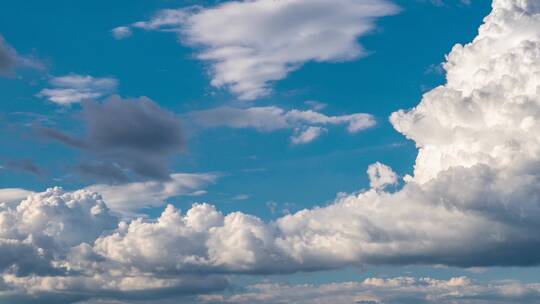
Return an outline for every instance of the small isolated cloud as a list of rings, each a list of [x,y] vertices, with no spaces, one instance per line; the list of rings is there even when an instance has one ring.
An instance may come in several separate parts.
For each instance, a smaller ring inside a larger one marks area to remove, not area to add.
[[[262,132],[268,132],[285,129],[290,129],[294,132],[291,138],[291,143],[296,144],[305,144],[313,141],[323,134],[327,132],[326,128],[321,126],[341,125],[345,125],[348,132],[355,133],[372,127],[376,125],[376,120],[372,115],[363,113],[335,116],[330,116],[311,110],[304,111],[295,109],[287,111],[281,108],[273,106],[265,107],[236,108],[224,106],[216,108],[188,113],[187,117],[198,125],[207,128],[223,127],[238,128],[253,128]]]
[[[80,116],[86,130],[85,134],[81,139],[75,136],[56,129],[42,127],[37,129],[37,133],[43,137],[52,139],[67,145],[84,151],[92,155],[100,161],[94,162],[86,162],[77,167],[78,171],[86,171],[88,175],[98,178],[102,175],[104,180],[115,180],[119,182],[125,182],[129,176],[125,176],[126,173],[136,174],[141,177],[153,179],[170,179],[170,173],[167,168],[168,160],[173,155],[182,151],[185,145],[183,131],[178,116],[160,107],[153,101],[144,97],[137,99],[123,99],[117,96],[112,96],[102,102],[86,101],[82,104],[82,112]]]
[[[54,103],[65,106],[75,103],[79,103],[85,100],[92,99],[96,99],[114,93],[117,87],[117,80],[113,78],[97,78],[87,75],[70,74],[65,76],[53,77],[48,81],[53,88],[46,88],[40,91],[37,96],[45,98]]]
[[[368,167],[367,171],[370,182],[370,187],[377,190],[382,189],[388,186],[397,184],[398,180],[397,174],[389,167],[383,164],[376,162]]]
[[[443,280],[404,278],[371,278],[362,282],[321,285],[316,288],[305,286],[280,287],[264,284],[251,290],[229,290],[221,296],[210,292],[227,288],[227,275],[283,274],[364,265],[440,265],[466,267],[515,266],[532,266],[540,264],[540,148],[539,73],[540,67],[540,4],[536,0],[496,0],[473,43],[454,46],[445,64],[447,82],[425,94],[414,109],[392,113],[390,120],[395,129],[416,143],[418,152],[413,175],[406,178],[401,189],[390,193],[380,188],[396,180],[389,168],[379,165],[372,167],[372,189],[341,195],[333,202],[322,207],[301,210],[267,222],[258,217],[240,212],[224,214],[210,204],[196,203],[184,212],[169,204],[158,218],[120,221],[113,216],[100,195],[86,190],[65,192],[57,188],[31,195],[16,206],[0,205],[0,268],[2,287],[9,293],[0,293],[0,302],[15,303],[37,298],[43,303],[46,296],[65,295],[79,296],[78,301],[92,298],[148,301],[188,292],[210,294],[209,302],[218,302],[248,303],[297,302],[332,295],[330,303],[338,303],[340,295],[353,295],[356,302],[365,303],[498,303],[539,303],[539,285],[513,282],[475,283],[465,277]],[[144,151],[160,150],[162,138],[147,150],[131,144],[134,138],[128,133],[119,140],[119,147]],[[327,116],[310,113],[291,114],[294,122],[309,120],[311,124],[330,120]],[[289,112],[272,109],[273,124],[277,120],[281,129],[289,123]],[[234,111],[228,123],[242,127],[253,124],[253,120],[241,120]],[[272,130],[277,127],[267,122],[255,124],[263,130]],[[133,115],[126,111],[116,113],[120,122]],[[349,131],[357,130],[359,124],[347,124]],[[112,138],[124,133],[111,132]],[[135,109],[146,107],[136,102]],[[266,292],[267,298],[257,298]]]
[[[357,40],[375,29],[374,20],[379,17],[395,14],[399,11],[396,6],[385,0],[312,0],[308,1],[296,0],[257,0],[255,1],[231,1],[208,8],[168,9],[157,12],[150,20],[135,23],[131,26],[148,30],[174,31],[179,33],[181,42],[200,48],[197,58],[210,63],[211,69],[212,85],[216,87],[226,87],[241,99],[252,100],[268,94],[271,90],[271,83],[285,78],[290,73],[309,61],[322,62],[332,62],[352,60],[363,56],[367,53]]]
[[[119,26],[121,27],[117,27],[112,30],[111,29],[111,33],[115,39],[120,40],[131,36],[132,34],[132,32],[130,28],[126,26]]]

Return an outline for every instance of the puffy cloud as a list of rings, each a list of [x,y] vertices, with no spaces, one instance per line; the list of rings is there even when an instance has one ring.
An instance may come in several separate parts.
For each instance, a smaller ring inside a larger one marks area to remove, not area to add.
[[[137,219],[119,223],[116,229],[108,231],[82,208],[82,223],[95,228],[82,232],[65,223],[74,213],[63,207],[69,199],[49,199],[43,194],[46,203],[37,204],[37,211],[54,205],[53,211],[38,211],[37,221],[33,219],[33,208],[16,207],[24,215],[9,210],[2,213],[2,267],[18,264],[19,281],[3,276],[16,289],[31,283],[45,289],[56,286],[42,283],[46,275],[57,269],[59,280],[72,280],[83,277],[96,285],[94,278],[103,272],[111,289],[133,291],[147,288],[149,293],[164,286],[176,286],[175,281],[191,276],[209,280],[209,286],[222,286],[212,281],[213,276],[234,273],[275,274],[336,268],[348,265],[411,264],[438,264],[459,266],[536,265],[540,262],[540,191],[538,122],[540,98],[540,6],[536,0],[494,0],[492,13],[486,19],[474,41],[467,45],[454,47],[445,65],[448,83],[425,94],[419,105],[408,112],[398,111],[391,116],[391,121],[397,130],[416,142],[419,149],[413,176],[406,177],[402,188],[392,193],[380,188],[394,180],[390,169],[380,165],[373,167],[373,189],[357,193],[340,195],[334,202],[324,207],[308,209],[267,222],[253,216],[239,212],[224,215],[208,204],[195,204],[184,214],[170,205],[156,220]],[[458,301],[475,303],[477,294],[494,294],[506,301],[534,302],[538,291],[537,285],[469,288],[470,281],[463,279],[445,281],[400,279],[387,280],[372,279],[353,285],[352,290],[367,288],[380,292],[363,301],[393,301],[392,295],[420,292],[420,299],[440,303]],[[321,116],[302,113],[293,115],[296,119],[318,121]],[[105,210],[96,195],[83,192],[85,197],[95,195],[91,209]],[[59,246],[42,246],[35,245],[41,237]],[[39,215],[47,213],[54,221],[43,221]],[[102,219],[109,219],[106,211],[100,211]],[[64,283],[58,285],[69,289],[72,285]],[[19,251],[21,260],[13,259]],[[27,235],[35,230],[37,237]]]
[[[389,167],[383,164],[377,162],[369,166],[367,171],[370,181],[370,187],[374,189],[383,189],[387,186],[397,184],[398,180],[397,174]]]
[[[70,74],[65,76],[53,77],[48,81],[53,88],[46,88],[40,91],[37,95],[45,98],[54,103],[64,106],[82,102],[83,100],[100,98],[106,95],[114,93],[117,87],[117,80],[113,78],[97,78],[87,75]]]
[[[309,284],[295,285],[280,283],[262,283],[249,286],[246,290],[237,292],[229,296],[219,295],[207,295],[199,297],[201,302],[206,303],[263,303],[267,304],[288,303],[321,303],[345,304],[354,303],[372,304],[393,303],[445,303],[449,304],[454,303],[536,303],[540,303],[540,284],[534,283],[529,284],[511,281],[482,283],[473,281],[465,277],[455,277],[448,280],[439,280],[430,278],[397,277],[384,279],[378,278],[369,278],[359,282],[347,282],[316,285]]]
[[[178,31],[182,40],[188,44],[201,47],[198,58],[211,63],[212,86],[228,88],[241,99],[250,100],[269,94],[271,82],[282,79],[308,61],[325,62],[347,61],[366,55],[366,52],[357,40],[374,29],[374,19],[397,13],[398,8],[389,2],[382,0],[341,0],[337,1],[319,0],[306,1],[296,0],[258,0],[256,1],[231,1],[209,8],[170,9],[159,11],[151,20],[135,23],[131,26],[152,30]]]
[[[122,99],[116,95],[108,98],[102,103],[91,101],[84,102],[81,116],[86,128],[85,138],[79,139],[56,129],[44,128],[38,129],[38,133],[45,137],[53,139],[88,152],[103,162],[84,164],[78,167],[79,171],[88,171],[89,175],[93,175],[100,179],[100,174],[106,180],[126,181],[125,170],[145,178],[160,179],[170,179],[170,174],[167,168],[168,158],[184,149],[184,137],[179,118],[174,114],[161,108],[153,101],[144,97],[137,99]]]
[[[327,129],[320,126],[339,125],[346,125],[348,132],[355,133],[372,127],[376,124],[376,120],[372,115],[363,113],[335,116],[330,116],[311,110],[304,111],[295,109],[287,111],[281,108],[273,106],[262,107],[236,108],[226,106],[187,113],[188,118],[200,126],[207,128],[211,128],[223,126],[233,128],[252,128],[264,132],[268,132],[283,129],[294,129],[294,134],[291,138],[292,144],[303,144],[311,142],[327,131]]]
[[[540,183],[538,151],[540,145],[534,131],[538,114],[540,57],[540,9],[533,1],[495,0],[492,14],[488,16],[477,37],[470,45],[454,47],[445,67],[448,72],[448,83],[427,93],[417,107],[408,112],[398,111],[390,118],[395,128],[417,143],[419,150],[414,175],[406,177],[403,188],[393,193],[381,191],[383,186],[397,181],[390,169],[379,164],[370,168],[373,189],[355,194],[339,196],[335,202],[325,207],[305,210],[265,223],[259,219],[242,213],[232,213],[215,222],[199,242],[205,248],[189,246],[190,252],[170,250],[178,259],[167,266],[162,264],[166,259],[151,259],[150,269],[204,269],[209,272],[220,271],[256,273],[276,273],[323,269],[362,264],[401,264],[420,263],[462,266],[521,265],[537,264],[540,260],[540,238],[536,233],[540,216]],[[141,252],[123,248],[131,232],[131,230],[101,251],[102,255],[118,259],[118,252]],[[325,121],[323,117],[310,113],[299,112],[291,116],[298,120]],[[178,234],[184,237],[184,230],[170,229]],[[176,214],[177,222],[187,221]],[[154,225],[163,225],[161,217]],[[166,243],[174,243],[174,235]]]

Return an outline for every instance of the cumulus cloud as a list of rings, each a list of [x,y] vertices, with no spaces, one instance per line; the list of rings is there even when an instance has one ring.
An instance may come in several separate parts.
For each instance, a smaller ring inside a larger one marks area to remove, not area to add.
[[[197,203],[184,213],[170,205],[156,220],[138,219],[117,223],[115,230],[110,231],[112,220],[99,195],[87,191],[64,194],[53,189],[43,194],[33,195],[14,210],[7,208],[0,217],[1,251],[0,267],[12,272],[3,275],[4,282],[9,282],[11,289],[80,290],[80,286],[95,286],[106,279],[106,289],[131,293],[138,290],[153,291],[183,284],[179,282],[190,276],[208,281],[208,287],[224,288],[223,274],[278,274],[329,269],[353,265],[371,265],[438,264],[468,267],[537,265],[540,261],[540,191],[538,122],[540,98],[540,4],[534,0],[494,0],[493,8],[472,44],[454,46],[446,64],[447,83],[425,94],[419,105],[410,111],[397,111],[390,119],[395,128],[417,144],[419,151],[413,175],[406,177],[402,188],[394,192],[385,191],[383,187],[395,181],[390,169],[379,164],[372,167],[372,188],[358,193],[340,195],[328,206],[303,210],[267,223],[257,217],[239,212],[224,214],[209,204]],[[371,279],[355,285],[350,289],[373,288],[375,298],[360,301],[383,301],[399,292],[413,294],[418,290],[427,302],[476,301],[474,289],[481,295],[492,293],[506,301],[537,301],[538,289],[536,285],[520,286],[499,284],[500,288],[490,286],[467,289],[472,283],[464,279],[441,281],[400,278],[396,280]],[[74,222],[89,226],[87,230],[72,226]]]
[[[65,76],[53,77],[48,81],[53,88],[46,88],[40,91],[37,96],[46,98],[52,102],[64,106],[82,102],[84,100],[95,99],[114,93],[117,87],[117,80],[113,78],[97,78],[87,75],[70,74]]]
[[[98,178],[101,174],[105,180],[115,179],[121,182],[126,180],[124,169],[141,177],[156,179],[170,179],[170,174],[167,167],[168,159],[173,155],[180,152],[184,147],[184,137],[180,121],[176,115],[159,107],[156,103],[149,99],[144,97],[137,99],[122,99],[117,96],[112,96],[101,102],[87,101],[83,103],[82,120],[86,128],[86,135],[81,139],[56,129],[44,128],[37,129],[40,135],[63,143],[90,153],[102,161],[101,163],[85,164],[79,166],[77,170],[88,170],[89,174]]]
[[[319,0],[306,1],[296,0],[258,0],[256,1],[231,1],[208,8],[169,9],[160,11],[148,21],[135,23],[131,26],[151,30],[178,31],[182,41],[192,46],[201,48],[197,58],[211,63],[212,86],[228,88],[241,99],[250,100],[269,94],[271,82],[283,79],[290,73],[309,61],[322,62],[346,61],[365,56],[366,52],[357,40],[375,29],[374,20],[379,17],[395,14],[399,10],[396,6],[385,0],[341,0],[337,1]]]
[[[37,176],[41,176],[44,173],[42,169],[30,159],[16,159],[14,160],[10,160],[5,162],[5,168],[16,171],[29,173]]]
[[[220,295],[207,295],[198,297],[202,303],[263,303],[267,304],[290,303],[302,304],[306,303],[348,304],[352,303],[367,304],[398,303],[431,303],[435,304],[470,303],[540,303],[540,284],[534,283],[529,284],[511,281],[483,283],[473,281],[465,277],[455,277],[448,280],[439,280],[431,278],[398,277],[385,279],[379,278],[369,278],[359,282],[347,282],[316,285],[309,284],[295,285],[280,283],[262,283],[249,286],[246,290],[238,292],[228,296]]]
[[[374,189],[383,189],[388,186],[397,184],[398,180],[397,174],[389,167],[378,162],[369,166],[367,172],[369,177],[370,183],[370,187]]]
[[[191,112],[187,114],[188,118],[200,126],[207,128],[223,127],[238,128],[253,128],[259,131],[268,132],[284,129],[291,129],[295,132],[291,138],[291,143],[296,144],[303,144],[311,142],[327,131],[327,129],[320,126],[341,125],[345,125],[349,133],[355,133],[372,127],[376,124],[376,120],[372,115],[363,113],[335,116],[328,116],[313,110],[308,110],[304,111],[295,109],[287,111],[281,108],[273,106],[261,107],[237,108],[226,106],[216,108]]]

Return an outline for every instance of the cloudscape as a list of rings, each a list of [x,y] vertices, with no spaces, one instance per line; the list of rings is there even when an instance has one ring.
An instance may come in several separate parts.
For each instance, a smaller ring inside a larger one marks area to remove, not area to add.
[[[252,0],[178,1],[2,2],[0,14],[0,303],[160,304],[187,303],[540,303],[540,137],[536,133],[540,128],[540,2],[536,0],[405,1],[393,0]]]

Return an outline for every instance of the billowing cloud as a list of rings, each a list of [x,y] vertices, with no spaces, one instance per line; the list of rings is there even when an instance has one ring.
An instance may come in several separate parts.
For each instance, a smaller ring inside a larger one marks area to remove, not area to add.
[[[294,144],[303,144],[311,142],[328,130],[321,126],[339,125],[345,125],[349,133],[355,133],[375,126],[376,120],[372,115],[363,113],[358,113],[346,115],[330,116],[311,110],[304,111],[295,109],[287,111],[281,108],[273,106],[262,107],[236,108],[225,106],[216,108],[191,112],[187,114],[188,118],[200,126],[207,128],[223,127],[238,128],[252,128],[264,132],[269,132],[284,129],[292,129],[294,133],[290,140]]]
[[[231,1],[209,8],[169,9],[160,11],[148,21],[135,23],[131,26],[152,30],[177,31],[185,43],[202,48],[197,57],[211,64],[212,86],[228,88],[241,99],[250,100],[266,95],[270,92],[271,82],[283,79],[292,71],[309,61],[322,62],[334,62],[352,60],[367,54],[357,40],[374,29],[374,20],[379,17],[395,14],[399,10],[396,6],[385,0],[332,0],[314,0],[310,1],[292,0],[257,0],[255,1]]]
[[[389,167],[378,162],[369,166],[367,171],[370,181],[370,187],[374,189],[383,189],[387,186],[397,184],[398,180],[397,174]]]
[[[163,109],[150,99],[144,97],[137,99],[122,99],[117,96],[112,96],[101,102],[87,101],[83,103],[82,120],[86,128],[86,135],[80,139],[57,129],[43,128],[37,129],[40,135],[63,143],[90,153],[102,161],[101,163],[85,164],[78,167],[78,171],[88,170],[90,175],[97,177],[101,174],[105,180],[114,179],[118,181],[125,181],[124,174],[132,173],[142,177],[156,179],[169,179],[169,174],[167,166],[168,158],[184,149],[184,137],[180,121],[176,115]],[[129,172],[123,172],[123,168]]]
[[[46,88],[40,91],[37,96],[43,97],[54,103],[65,106],[75,103],[79,103],[85,100],[91,99],[95,99],[114,93],[117,87],[117,80],[113,78],[97,78],[87,75],[70,74],[65,76],[53,77],[48,81],[53,88]]]

